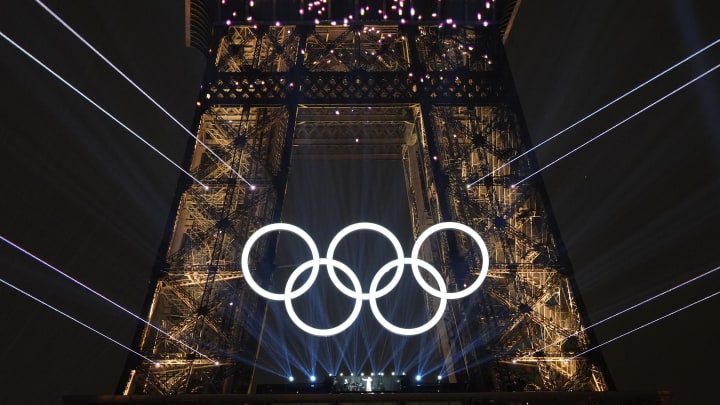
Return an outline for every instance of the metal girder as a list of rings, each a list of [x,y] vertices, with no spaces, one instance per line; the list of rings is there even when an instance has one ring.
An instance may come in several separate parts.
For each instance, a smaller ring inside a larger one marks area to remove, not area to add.
[[[493,105],[501,102],[505,96],[500,76],[494,72],[478,72],[458,74],[443,72],[428,72],[422,75],[405,72],[322,72],[308,71],[301,75],[294,72],[285,73],[261,72],[218,73],[214,81],[207,83],[204,103],[228,105],[287,105],[291,99],[304,104],[321,104],[354,105],[385,103],[417,103],[427,100],[439,105],[446,104]]]
[[[497,358],[520,358],[541,348],[544,355],[567,359],[589,346],[574,299],[573,291],[569,287],[549,220],[538,191],[528,183],[512,187],[512,181],[496,182],[494,176],[468,187],[478,176],[491,171],[522,153],[524,149],[519,134],[518,121],[505,105],[494,107],[435,107],[430,111],[427,136],[433,138],[421,140],[436,154],[436,168],[430,170],[437,181],[445,182],[447,199],[437,198],[428,189],[428,200],[441,204],[446,200],[449,207],[436,209],[453,219],[474,224],[484,235],[492,263],[481,294],[487,297],[478,299],[475,305],[463,308],[467,319],[472,312],[482,313],[480,327],[490,329],[484,343]],[[507,384],[508,380],[520,379],[529,387],[544,389],[573,389],[596,390],[607,386],[593,376],[590,367],[570,367],[564,362],[550,365],[536,362],[534,366],[514,367],[512,372],[501,366],[496,367],[495,384]],[[456,254],[463,258],[470,269],[477,265],[477,255],[461,236],[455,243]],[[499,172],[501,176],[518,177],[529,169],[531,163],[527,157],[517,159]],[[453,258],[443,253],[438,259],[450,267]],[[446,272],[446,277],[451,279],[463,273]],[[570,337],[573,344],[556,344]],[[439,251],[449,252],[445,241]],[[454,280],[448,284],[462,284],[466,280]],[[469,275],[474,276],[477,272],[469,269]]]
[[[414,122],[418,105],[409,105],[368,107],[364,106],[351,107],[299,105],[293,143],[293,159],[400,159],[404,145],[414,143],[417,138]]]
[[[569,277],[569,269],[538,181],[513,184],[534,169],[533,159],[522,155],[528,146],[498,31],[476,25],[418,24],[411,26],[378,23],[347,25],[231,25],[216,48],[216,68],[201,93],[198,137],[256,188],[252,190],[198,143],[189,169],[210,188],[191,185],[183,189],[161,279],[157,282],[148,319],[218,362],[210,361],[147,327],[139,349],[161,365],[144,363],[132,371],[127,393],[237,392],[248,389],[261,336],[264,301],[249,293],[237,264],[244,241],[260,226],[279,219],[291,159],[387,158],[403,160],[414,237],[435,222],[455,221],[467,224],[482,234],[490,255],[489,273],[480,291],[463,301],[451,303],[436,331],[438,349],[446,360],[445,369],[478,381],[482,390],[607,390],[604,373],[589,357],[571,358],[590,345]],[[427,239],[419,255],[439,268],[450,290],[460,290],[476,278],[484,260],[474,241],[462,233],[442,232]],[[251,252],[251,270],[261,274],[271,266],[276,240],[263,237]],[[435,310],[435,301],[427,299],[425,311]],[[475,180],[495,170],[480,182]]]
[[[405,71],[409,66],[407,39],[405,35],[400,32],[397,25],[384,24],[383,25],[345,26],[335,26],[331,25],[317,26],[308,36],[306,50],[305,67],[310,71],[326,71],[345,72],[361,70],[366,72]]]
[[[158,362],[141,364],[134,372],[127,391],[165,394],[215,391],[219,392],[226,387],[246,389],[253,368],[249,367],[253,358],[262,311],[253,314],[253,308],[262,308],[255,296],[244,294],[246,286],[238,265],[242,244],[254,229],[272,220],[277,193],[271,186],[278,171],[288,122],[283,117],[283,109],[222,107],[206,109],[200,121],[198,137],[227,161],[222,162],[208,153],[204,146],[197,144],[190,167],[191,172],[207,184],[208,188],[192,185],[185,190],[178,209],[173,236],[169,245],[165,275],[157,284],[149,320],[169,332],[166,336],[146,327],[140,350]],[[255,185],[252,189],[234,176],[227,164]],[[179,339],[190,347],[181,345],[172,339]],[[254,255],[263,254],[261,248],[254,251]],[[189,348],[199,351],[208,358],[202,357]]]

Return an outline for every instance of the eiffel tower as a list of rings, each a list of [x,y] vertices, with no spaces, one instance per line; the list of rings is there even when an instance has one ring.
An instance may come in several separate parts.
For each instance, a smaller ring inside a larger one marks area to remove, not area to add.
[[[263,373],[273,370],[266,357],[289,349],[271,338],[269,329],[277,320],[266,299],[255,293],[244,279],[240,263],[245,241],[263,226],[287,220],[288,202],[286,195],[296,179],[294,170],[305,162],[391,162],[404,179],[403,202],[409,221],[408,232],[414,240],[431,225],[447,221],[465,224],[480,234],[487,245],[489,270],[480,290],[462,300],[450,300],[442,318],[430,332],[424,350],[441,360],[443,382],[475,391],[606,391],[613,386],[597,351],[577,356],[594,345],[572,277],[572,271],[539,176],[520,181],[538,168],[532,154],[524,154],[531,146],[502,44],[519,5],[513,0],[471,1],[330,1],[221,1],[187,0],[186,43],[208,55],[210,67],[197,104],[196,128],[198,141],[188,146],[187,167],[206,187],[188,181],[178,190],[175,223],[163,246],[165,261],[157,266],[146,310],[147,321],[168,334],[144,325],[138,332],[137,348],[154,362],[129,359],[121,392],[127,394],[253,393]],[[440,271],[449,291],[461,290],[476,280],[484,261],[480,250],[471,238],[460,232],[440,232],[427,240],[419,255]],[[253,272],[261,284],[281,291],[273,279],[283,253],[279,236],[262,237],[249,255]],[[438,300],[428,296],[418,310],[428,317],[437,311]]]

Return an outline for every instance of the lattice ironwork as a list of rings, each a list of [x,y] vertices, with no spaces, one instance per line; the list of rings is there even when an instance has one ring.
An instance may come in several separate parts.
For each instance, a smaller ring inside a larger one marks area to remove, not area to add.
[[[377,22],[361,25],[231,25],[218,41],[215,75],[202,87],[198,136],[256,188],[251,189],[197,143],[189,169],[209,187],[189,186],[182,193],[162,275],[154,286],[149,321],[168,332],[171,338],[146,327],[138,348],[158,363],[133,366],[125,393],[243,392],[250,390],[263,322],[264,302],[249,292],[238,266],[242,244],[258,227],[279,219],[291,158],[317,159],[325,157],[402,159],[414,236],[434,223],[451,220],[467,224],[483,235],[490,253],[490,272],[481,290],[468,299],[452,303],[436,331],[438,351],[442,353],[453,382],[463,382],[483,390],[607,390],[608,384],[599,359],[574,356],[591,345],[575,296],[570,269],[539,181],[514,184],[536,166],[530,156],[519,157],[529,145],[503,53],[500,30],[486,24],[435,23],[406,26]],[[477,277],[482,258],[471,239],[462,234],[440,233],[426,242],[420,255],[441,269],[450,289],[461,289]],[[253,270],[264,274],[270,272],[275,243],[269,238],[253,251]],[[171,339],[180,339],[217,360],[209,361]],[[502,166],[498,171],[472,186],[467,185]],[[432,301],[426,301],[428,313],[434,311]]]
[[[516,112],[502,105],[497,107],[435,107],[428,113],[429,127],[437,153],[437,170],[428,166],[427,171],[441,171],[447,180],[447,208],[443,212],[441,198],[427,198],[438,203],[436,221],[452,219],[470,224],[484,235],[490,254],[490,273],[475,304],[457,309],[465,315],[467,332],[482,331],[489,344],[486,348],[498,362],[493,376],[495,388],[506,389],[523,380],[529,389],[556,390],[603,390],[608,387],[603,380],[595,378],[590,359],[572,357],[590,346],[590,341],[583,329],[581,318],[568,277],[567,263],[561,258],[559,245],[540,191],[531,183],[513,184],[531,170],[533,164],[528,157],[518,158],[525,149]],[[457,272],[458,263],[449,256],[440,260],[448,265],[447,276],[472,275],[479,266],[478,255],[465,237],[454,241],[455,249],[443,247],[440,252],[456,250],[468,272]],[[471,188],[466,185],[507,163],[512,159],[511,163]],[[464,360],[471,363],[482,358],[482,353],[470,353],[473,358]],[[471,283],[471,279],[455,279],[456,284]]]
[[[470,75],[466,73],[428,72],[421,75],[403,72],[374,73],[360,72],[352,72],[343,74],[330,72],[309,72],[299,80],[288,74],[251,72],[246,74],[234,73],[219,74],[217,79],[207,85],[205,95],[201,103],[211,105],[218,104],[241,105],[247,104],[260,105],[284,105],[292,98],[303,104],[327,104],[354,105],[388,103],[416,103],[422,100],[428,99],[437,104],[457,104],[490,105],[502,102],[505,90],[500,76],[492,71],[479,75]]]
[[[215,106],[206,110],[199,121],[198,137],[256,187],[251,188],[237,180],[229,168],[207,152],[200,144],[196,145],[190,171],[209,186],[190,185],[182,195],[175,222],[175,228],[167,253],[167,266],[162,269],[165,274],[157,281],[149,321],[169,334],[165,336],[150,328],[145,328],[139,349],[155,360],[155,364],[145,363],[134,369],[126,391],[162,394],[221,392],[229,387],[234,391],[246,392],[252,373],[252,359],[256,350],[263,306],[255,294],[249,293],[238,265],[243,243],[253,231],[274,218],[278,195],[272,184],[280,169],[279,164],[287,128],[287,114],[284,108],[247,108]],[[212,358],[203,358],[191,349],[210,354]],[[178,344],[178,340],[186,342],[189,347]],[[261,247],[255,254],[260,256],[263,251]]]

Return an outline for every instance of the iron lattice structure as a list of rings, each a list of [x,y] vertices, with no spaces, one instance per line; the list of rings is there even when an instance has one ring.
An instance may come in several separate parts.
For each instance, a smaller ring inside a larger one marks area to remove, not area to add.
[[[345,14],[338,2],[314,2],[336,7],[334,15],[350,15],[351,22],[294,20],[280,25],[276,3],[257,12],[274,14],[248,21],[254,2],[241,2],[235,7],[188,0],[188,44],[210,53],[214,63],[198,103],[197,137],[230,165],[221,164],[200,142],[192,145],[188,169],[209,188],[187,183],[181,190],[173,230],[166,244],[166,261],[160,265],[149,300],[147,320],[169,334],[147,327],[138,335],[138,349],[158,364],[130,362],[124,394],[250,393],[257,353],[260,349],[265,303],[244,282],[239,264],[243,243],[260,226],[279,221],[288,177],[290,159],[351,158],[402,159],[414,237],[436,222],[455,221],[471,226],[483,236],[490,252],[490,269],[484,285],[469,301],[451,302],[435,333],[453,380],[469,382],[475,389],[495,391],[538,390],[569,391],[606,391],[609,381],[599,357],[574,356],[592,345],[592,337],[583,330],[584,320],[571,276],[571,271],[539,177],[515,184],[537,167],[531,155],[521,155],[530,145],[501,42],[515,2],[489,2],[480,6],[492,17],[475,18],[474,1],[438,2],[435,6],[464,10],[465,19],[417,18],[411,23],[395,18],[363,18],[357,7]],[[460,289],[476,277],[482,261],[472,241],[462,234],[443,233],[425,245],[421,255],[441,270],[451,289]],[[271,273],[276,241],[264,237],[262,246],[254,248],[251,260],[257,273]],[[341,134],[359,133],[363,144],[348,144]],[[212,357],[212,361],[175,342],[175,338]],[[471,187],[466,185],[502,166],[500,170]],[[294,1],[292,5],[305,11],[310,3]],[[232,170],[241,174],[255,189],[237,179]],[[227,24],[211,26],[210,22],[227,20]],[[438,8],[435,14],[448,13],[452,10]]]

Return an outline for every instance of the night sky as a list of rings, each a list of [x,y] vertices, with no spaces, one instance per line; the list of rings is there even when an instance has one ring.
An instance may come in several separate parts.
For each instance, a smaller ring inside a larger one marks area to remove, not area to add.
[[[0,119],[1,169],[4,182],[0,199],[0,235],[20,245],[132,311],[139,312],[147,291],[152,266],[168,221],[179,174],[176,169],[8,43],[0,39],[0,75],[4,78]],[[720,72],[715,71],[541,173],[590,318],[594,323],[720,265],[720,119]],[[720,37],[720,27],[715,20],[720,8],[711,1],[576,2],[524,0],[506,47],[532,139],[537,144]],[[0,284],[0,403],[59,403],[62,394],[114,393],[128,352],[6,286]],[[59,14],[184,124],[190,126],[204,66],[202,54],[183,46],[183,1],[46,1]],[[607,345],[602,350],[619,391],[671,389],[675,394],[675,403],[711,403],[720,357],[716,348],[718,296]],[[169,156],[180,163],[187,135],[32,1],[11,0],[0,14],[0,29]],[[133,340],[134,320],[6,245],[0,243],[0,277],[127,345]],[[541,147],[536,153],[542,166],[602,132],[720,62],[720,44]],[[594,329],[601,343],[720,290],[720,275],[714,273]]]

